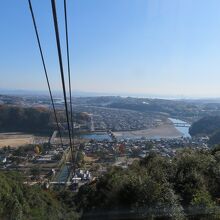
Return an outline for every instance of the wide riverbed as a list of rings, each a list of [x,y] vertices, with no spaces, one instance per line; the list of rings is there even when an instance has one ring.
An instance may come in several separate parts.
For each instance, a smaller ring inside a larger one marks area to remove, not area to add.
[[[164,138],[162,139],[168,138],[166,139],[175,138],[186,137],[190,137],[189,133],[189,129],[190,125],[183,121],[178,119],[170,118],[168,118],[166,123],[162,124],[157,127],[149,129],[142,130],[128,131],[123,131],[113,132],[113,133],[118,140],[123,139],[138,139],[142,138],[151,139],[157,139]],[[111,140],[111,137],[106,133],[91,133],[93,134],[82,135],[83,138],[96,140],[101,141],[105,139],[107,140]],[[184,127],[181,126],[184,125]]]

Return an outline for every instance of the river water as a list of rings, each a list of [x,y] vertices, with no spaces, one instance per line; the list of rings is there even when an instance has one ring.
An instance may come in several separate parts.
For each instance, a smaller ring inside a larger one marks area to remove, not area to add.
[[[189,130],[190,124],[189,124],[186,122],[179,119],[172,118],[168,118],[174,125],[177,130],[182,134],[175,137],[177,138],[180,137],[185,137],[190,138]],[[87,139],[91,139],[99,141],[107,140],[110,141],[112,140],[110,136],[105,132],[96,132],[98,133],[93,133],[81,135],[81,137]],[[123,137],[119,137],[117,138],[118,140],[123,139],[139,139],[143,137],[149,139],[147,138],[152,139],[169,138],[176,138],[174,137],[173,136],[171,137],[158,136],[152,137],[153,136],[149,137],[144,135],[143,136],[137,135],[123,135]]]
[[[91,139],[99,141],[107,140],[109,141],[113,140],[111,138],[107,133],[103,132],[104,133],[93,133],[89,134],[81,135],[81,137],[87,139]]]
[[[186,122],[178,119],[170,118],[169,117],[170,122],[171,120],[173,124],[174,123],[175,128],[184,135],[182,136],[185,137],[189,137],[189,138],[191,137],[189,133],[189,130],[190,124],[189,124]],[[180,125],[177,124],[184,124],[184,127],[183,127]],[[175,125],[176,124],[178,125]]]

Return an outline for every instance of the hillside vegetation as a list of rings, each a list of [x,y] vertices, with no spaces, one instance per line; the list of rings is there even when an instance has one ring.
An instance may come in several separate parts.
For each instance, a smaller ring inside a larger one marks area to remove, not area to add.
[[[53,220],[70,219],[72,220],[77,219],[77,215],[73,212],[68,210],[64,205],[60,203],[55,194],[43,190],[36,186],[28,186],[23,183],[23,178],[17,173],[12,172],[6,173],[0,172],[0,219],[5,220]]]
[[[203,151],[187,149],[179,151],[176,156],[171,159],[163,157],[155,153],[151,153],[145,158],[139,161],[134,161],[132,165],[127,169],[116,167],[109,168],[106,174],[99,177],[94,181],[81,187],[78,193],[74,193],[70,190],[56,191],[44,191],[36,186],[28,186],[23,183],[23,178],[17,173],[6,173],[0,172],[0,219],[25,220],[38,220],[54,219],[52,220],[77,219],[79,215],[83,219],[130,219],[157,220],[161,219],[166,220],[181,220],[186,219],[193,220],[220,219],[220,146],[210,151]]]
[[[106,174],[92,184],[81,187],[75,200],[79,210],[83,211],[83,219],[176,219],[220,219],[220,208],[219,204],[220,192],[220,150],[215,150],[211,152],[195,151],[188,149],[181,152],[171,160],[169,158],[165,158],[153,153],[140,162],[135,162],[129,169],[125,170],[118,168],[113,168]]]
[[[210,137],[209,143],[213,145],[215,144],[219,144],[220,142],[220,116],[206,116],[194,123],[192,125],[189,130],[190,135],[193,136],[197,136],[206,135]]]
[[[48,132],[52,131],[53,126],[52,122],[53,122],[50,111],[44,108],[26,108],[7,106],[8,105],[4,105],[0,106],[0,132],[29,132],[29,133],[33,132],[37,132],[41,133]]]
[[[192,136],[199,135],[211,135],[215,132],[219,130],[220,130],[220,116],[207,116],[202,118],[196,122],[192,124],[189,131]]]
[[[42,108],[27,108],[14,106],[4,105],[0,105],[0,132],[19,132],[36,133],[45,134],[43,133],[48,133],[50,134],[56,127],[54,116],[53,112],[49,110],[51,109],[40,107]],[[80,123],[85,122],[83,121],[88,120],[88,116],[86,114],[80,113],[74,113],[73,117],[75,122]],[[58,121],[64,123],[66,122],[66,118],[64,112],[62,111],[57,111],[57,113]]]

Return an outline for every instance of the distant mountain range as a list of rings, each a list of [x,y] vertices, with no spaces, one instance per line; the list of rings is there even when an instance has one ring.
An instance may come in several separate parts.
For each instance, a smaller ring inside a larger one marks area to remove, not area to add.
[[[88,97],[109,96],[119,96],[124,97],[145,98],[154,98],[161,99],[176,100],[189,101],[207,103],[220,103],[220,97],[186,97],[179,95],[173,96],[175,95],[166,95],[146,94],[142,94],[122,93],[117,93],[111,92],[113,93],[101,92],[92,92],[82,91],[74,90],[76,91],[72,91],[72,92],[73,97]],[[49,92],[46,90],[38,90],[8,89],[1,89],[0,87],[0,95],[4,95],[25,96],[48,96]],[[61,91],[56,90],[52,92],[55,97],[63,97],[62,91]]]
[[[0,94],[3,95],[7,95],[24,96],[48,96],[49,94],[50,93],[46,90],[25,90],[17,89],[13,90],[7,89],[0,89]],[[113,94],[105,93],[88,92],[78,91],[72,91],[72,95],[76,97],[87,97],[104,96],[109,96]],[[61,97],[63,96],[62,91],[52,91],[53,95],[57,97]],[[115,93],[114,95],[116,95]]]

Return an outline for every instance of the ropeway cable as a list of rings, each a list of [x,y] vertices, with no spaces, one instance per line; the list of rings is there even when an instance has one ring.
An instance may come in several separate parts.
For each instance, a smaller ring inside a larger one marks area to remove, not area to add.
[[[67,122],[68,130],[69,139],[70,143],[70,147],[72,159],[73,165],[75,166],[73,155],[73,150],[71,134],[69,118],[68,111],[67,99],[66,94],[65,81],[63,68],[62,55],[60,43],[59,31],[57,17],[56,9],[56,5],[55,0],[51,0],[52,11],[53,17],[54,25],[56,40],[58,56],[59,61],[60,71],[62,83],[63,92],[65,105],[65,110]]]
[[[41,44],[37,27],[33,10],[31,2],[31,0],[28,0],[29,4],[29,7],[31,14],[34,27],[37,40],[39,49],[42,62],[46,79],[51,101],[54,114],[55,120],[57,127],[60,139],[60,141],[63,148],[63,143],[62,139],[61,130],[58,123],[58,120],[54,103],[53,98],[53,96],[51,90],[49,79],[48,75],[44,58],[42,49]]]
[[[72,137],[73,148],[75,151],[74,150],[75,156],[75,158],[74,159],[76,164],[78,152],[75,146],[74,145],[74,131],[73,116],[72,99],[72,95],[71,78],[70,63],[69,46],[68,29],[68,24],[67,7],[66,0],[64,0],[64,8],[65,24],[65,28],[66,44],[67,60],[68,72],[69,88],[70,108],[71,125]],[[76,169],[75,165],[73,175],[75,175]]]
[[[69,47],[68,30],[68,26],[67,11],[67,7],[66,0],[64,0],[64,7],[65,23],[65,28],[66,44],[67,59],[68,73],[69,90],[70,106],[70,118],[71,124],[72,138],[74,141],[74,131],[73,120],[73,116],[72,99],[72,94],[71,81],[70,64]]]

